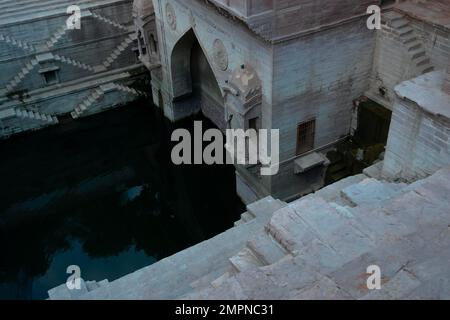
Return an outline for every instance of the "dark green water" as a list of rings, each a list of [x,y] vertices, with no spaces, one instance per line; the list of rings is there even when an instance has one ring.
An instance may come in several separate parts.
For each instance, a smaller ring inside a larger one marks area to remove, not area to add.
[[[156,109],[144,101],[91,117],[0,142],[0,299],[46,299],[48,290],[67,281],[66,269],[70,265],[79,265],[85,280],[113,280],[214,236],[230,228],[244,210],[243,205],[236,196],[234,166],[174,166],[170,159],[171,145],[170,136],[175,127],[163,118]],[[194,118],[175,125],[192,130]],[[194,120],[203,120],[205,129],[214,125],[199,116]]]

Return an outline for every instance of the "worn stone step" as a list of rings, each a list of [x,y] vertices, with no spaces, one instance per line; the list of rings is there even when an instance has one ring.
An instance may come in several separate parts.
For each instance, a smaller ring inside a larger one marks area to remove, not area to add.
[[[242,272],[251,268],[259,267],[265,265],[260,261],[258,260],[248,248],[245,248],[235,256],[229,258],[229,260],[235,272]]]
[[[416,63],[416,67],[417,65],[418,67],[430,64],[431,61],[430,60],[428,57],[425,57],[421,59]]]
[[[359,174],[361,175],[351,176],[328,186],[316,192],[315,195],[320,197],[325,200],[329,202],[334,202],[345,205],[346,204],[350,204],[346,200],[341,197],[341,191],[346,188],[352,185],[359,183],[368,177],[363,174]]]
[[[190,284],[193,290],[198,290],[206,287],[211,285],[211,283],[215,281],[226,273],[227,273],[227,269],[226,268],[222,268],[220,269],[215,269],[209,273],[196,280]]]
[[[247,210],[249,214],[256,218],[268,218],[276,211],[286,206],[285,204],[278,200],[275,200],[273,197],[269,196],[247,206]]]
[[[381,161],[363,170],[363,173],[370,178],[374,178],[375,179],[380,180],[382,172],[383,166],[383,161]]]
[[[398,34],[402,37],[406,37],[413,34],[414,33],[414,29],[412,27],[408,26],[397,30]]]
[[[329,203],[317,197],[312,197],[307,201],[294,203],[292,206],[317,239],[326,247],[330,248],[334,251],[345,261],[365,252],[373,248],[374,240],[371,236],[361,231],[361,228],[357,228],[347,217],[337,210],[336,206]]]
[[[415,59],[415,60],[423,57],[426,56],[426,53],[424,49],[422,48],[417,49],[409,52],[411,53],[409,54],[412,54],[412,58]]]
[[[407,185],[403,184],[397,184],[382,182],[372,178],[369,178],[364,180],[357,184],[348,187],[342,190],[341,195],[344,198],[348,201],[354,206],[368,206],[368,207],[380,205],[385,201],[390,199],[400,192]]]
[[[275,240],[271,238],[269,234],[264,233],[248,241],[247,246],[258,260],[263,262],[268,265],[272,264],[280,260],[288,254]]]
[[[227,272],[225,273],[215,280],[211,282],[211,286],[215,288],[219,287],[220,286],[228,279],[233,275],[229,272]]]
[[[244,223],[248,222],[256,218],[256,217],[248,212],[246,212],[241,215],[241,221]]]
[[[266,227],[267,232],[288,252],[294,254],[313,240],[317,238],[316,234],[314,234],[310,227],[304,223],[304,222],[292,207],[288,206],[277,211],[272,217]]]

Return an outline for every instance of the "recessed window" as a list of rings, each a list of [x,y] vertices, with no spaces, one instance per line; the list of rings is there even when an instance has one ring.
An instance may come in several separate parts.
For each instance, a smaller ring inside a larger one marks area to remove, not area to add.
[[[257,117],[255,118],[249,119],[249,129],[253,129],[257,131],[259,130],[259,118]]]
[[[43,73],[43,75],[46,85],[52,85],[58,83],[58,75],[56,70],[52,70],[54,71],[47,71]]]
[[[297,130],[297,145],[296,154],[299,155],[305,153],[314,149],[315,131],[316,123],[315,119],[305,122],[299,124]]]
[[[136,63],[139,63],[140,61],[140,53],[138,48],[136,47],[134,48],[132,48],[132,50],[134,53],[136,61]]]
[[[147,53],[147,49],[145,40],[141,31],[138,32],[138,38],[137,36],[138,41],[139,49],[140,47],[141,54],[145,56]]]
[[[158,53],[158,45],[155,37],[152,33],[150,36],[151,49],[152,53]]]

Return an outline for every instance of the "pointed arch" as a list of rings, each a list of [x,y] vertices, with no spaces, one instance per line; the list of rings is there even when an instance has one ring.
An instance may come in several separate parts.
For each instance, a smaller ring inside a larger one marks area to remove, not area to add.
[[[173,47],[171,54],[171,68],[173,88],[173,95],[175,99],[192,93],[191,70],[192,51],[197,44],[201,49],[202,53],[206,59],[213,74],[216,82],[221,92],[223,92],[219,85],[218,78],[213,67],[212,62],[194,29],[190,28],[183,34]]]
[[[189,101],[188,105],[196,112],[202,110],[204,115],[214,122],[220,128],[224,128],[224,101],[222,88],[219,85],[218,78],[212,66],[210,59],[196,34],[194,29],[191,28],[183,34],[174,46],[171,53],[170,66],[172,84],[173,102],[182,104]],[[183,107],[186,108],[186,103]]]

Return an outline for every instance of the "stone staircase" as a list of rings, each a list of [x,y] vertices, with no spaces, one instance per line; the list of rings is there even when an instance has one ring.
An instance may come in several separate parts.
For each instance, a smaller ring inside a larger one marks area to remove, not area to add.
[[[76,60],[69,57],[64,56],[56,54],[54,56],[55,60],[60,61],[67,64],[80,68],[87,71],[94,72],[97,70],[92,66],[86,64]]]
[[[230,260],[236,268],[203,288],[198,288],[180,298],[185,299],[405,299],[410,298],[433,299],[450,299],[450,273],[448,266],[450,261],[449,212],[450,199],[446,196],[450,191],[450,169],[446,168],[426,179],[409,186],[380,181],[360,175],[340,182],[341,186],[353,182],[339,192],[339,187],[332,186],[294,202],[276,211],[265,228],[250,240],[252,250],[247,246]],[[382,290],[369,291],[367,287],[367,269],[371,265],[378,265],[382,272]],[[261,250],[267,251],[262,258]],[[323,198],[336,200],[331,202]]]
[[[85,10],[98,7],[113,2],[118,2],[118,0],[77,0],[76,2],[69,0],[20,0],[20,2],[16,0],[0,0],[0,25],[4,23],[6,24],[18,21],[22,21],[44,16],[47,15],[57,15],[66,14],[67,7],[75,4],[81,7],[82,10]]]
[[[410,24],[409,20],[403,15],[395,11],[391,11],[384,14],[383,17],[384,21],[388,26],[392,28],[395,34],[398,35],[407,51],[410,58],[418,72],[417,76],[423,74],[434,71],[434,67],[431,63],[430,57],[427,57],[427,53],[422,42],[416,34],[414,28]]]
[[[103,85],[96,88],[79,104],[75,107],[73,112],[71,112],[72,119],[76,119],[80,117],[86,112],[90,110],[102,97],[104,97],[107,92],[110,92],[115,90],[120,91],[138,96],[147,96],[147,94],[145,93],[121,84],[111,83]]]
[[[22,81],[38,64],[38,62],[36,58],[32,58],[21,70],[5,87],[8,92],[12,92]]]
[[[263,230],[273,213],[266,209],[260,212],[255,212],[254,209],[272,207],[276,201],[270,197],[259,201],[253,208],[256,218],[237,227],[232,228],[225,232],[209,240],[187,249],[175,255],[162,260],[155,264],[124,277],[111,282],[105,286],[76,298],[77,299],[173,299],[185,295],[194,290],[200,290],[214,281],[218,285],[220,281],[219,277],[227,273],[232,267],[229,258],[234,256],[247,245],[247,241],[251,239],[253,235]],[[52,295],[51,299],[66,299],[66,296]]]
[[[36,51],[36,48],[31,44],[24,41],[18,40],[10,36],[2,34],[0,34],[0,41],[3,41],[9,44],[17,47],[26,51],[32,51],[32,52]]]
[[[235,227],[220,235],[144,269],[112,282],[106,286],[75,298],[80,299],[209,299],[217,300],[268,299],[450,299],[450,235],[449,230],[450,208],[450,168],[446,168],[425,179],[409,185],[378,180],[363,174],[347,178],[289,204],[268,197],[248,206],[246,217],[251,217],[248,222],[242,221]],[[372,265],[380,266],[382,276],[382,289],[373,291],[367,289],[367,268]],[[380,164],[376,165],[367,172],[377,172]],[[65,298],[54,294],[53,299]]]
[[[105,95],[105,91],[103,86],[100,86],[92,91],[80,104],[75,107],[73,112],[71,112],[71,114],[72,118],[77,119],[101,98]]]
[[[92,17],[110,25],[114,26],[114,27],[126,32],[130,31],[130,28],[121,24],[118,23],[106,17],[94,12],[92,12]]]
[[[23,119],[26,119],[35,121],[43,123],[53,124],[57,124],[59,122],[56,116],[49,115],[35,111],[29,110],[22,108],[16,108],[14,109],[16,117]]]
[[[123,92],[132,94],[138,96],[148,97],[148,94],[142,91],[120,84],[114,83],[114,88],[118,90]]]
[[[58,119],[54,116],[31,110],[20,107],[5,109],[0,111],[0,133],[2,137],[7,137],[11,135],[30,130],[38,129],[47,126],[59,123]]]
[[[58,42],[66,33],[67,29],[68,31],[67,25],[63,25],[65,26],[60,27],[57,31],[53,33],[49,40],[47,41],[46,46],[48,50],[52,49]]]
[[[132,34],[127,37],[106,59],[103,65],[105,68],[109,68],[116,59],[129,47],[131,43],[133,43],[135,36],[136,35]]]

